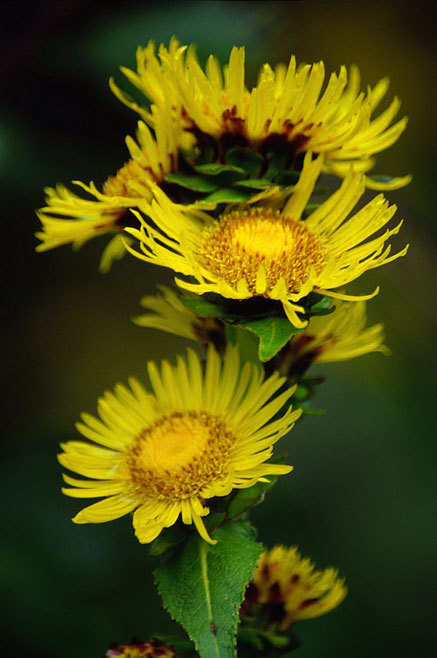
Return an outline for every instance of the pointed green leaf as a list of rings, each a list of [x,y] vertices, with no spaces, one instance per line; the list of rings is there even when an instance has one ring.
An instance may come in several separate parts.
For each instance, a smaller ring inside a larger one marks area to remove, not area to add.
[[[332,305],[332,298],[326,296],[322,296],[316,293],[312,293],[307,297],[306,308],[305,313],[306,317],[325,315],[331,314],[336,309],[335,305]]]
[[[193,168],[198,172],[202,174],[211,175],[218,175],[224,173],[234,173],[239,174],[243,177],[247,176],[245,170],[240,167],[229,164],[215,163],[208,163],[196,166]]]
[[[195,166],[194,168],[197,172],[204,175],[213,177],[212,182],[219,188],[225,188],[242,179],[247,178],[247,174],[245,170],[239,167],[230,164],[214,163],[208,163]]]
[[[210,203],[212,202],[217,203],[238,203],[247,201],[250,197],[250,194],[241,190],[230,188],[220,188],[222,189],[217,189],[202,200],[203,202]]]
[[[259,319],[242,319],[238,321],[238,325],[256,334],[259,339],[259,350],[258,354],[261,361],[265,362],[274,357],[285,344],[289,341],[292,336],[300,330],[293,326],[286,317],[278,316],[272,316]]]
[[[329,309],[332,299],[327,296],[323,296],[317,293],[310,293],[307,298],[307,302],[306,306],[307,310],[312,312],[320,310],[325,310]]]
[[[209,180],[200,176],[192,175],[180,172],[176,173],[170,173],[165,175],[165,180],[170,183],[174,183],[182,187],[198,192],[208,193],[217,190],[217,185]]]
[[[232,185],[240,187],[246,187],[256,189],[263,189],[272,185],[271,181],[267,179],[263,178],[257,179],[248,179],[237,181]]]
[[[253,574],[262,546],[254,540],[254,530],[247,522],[229,522],[214,531],[213,536],[218,542],[214,545],[207,544],[198,535],[193,533],[180,550],[175,553],[153,572],[165,606],[172,617],[184,627],[202,658],[236,658],[236,634],[239,618],[238,614],[247,585]]]
[[[256,177],[259,173],[264,164],[264,160],[263,156],[252,151],[246,148],[236,147],[228,151],[225,157],[226,163],[244,169],[248,176],[252,178]]]
[[[195,313],[200,317],[223,317],[225,314],[225,310],[220,306],[201,297],[193,298],[186,298],[182,297],[180,299],[184,304],[187,308]]]

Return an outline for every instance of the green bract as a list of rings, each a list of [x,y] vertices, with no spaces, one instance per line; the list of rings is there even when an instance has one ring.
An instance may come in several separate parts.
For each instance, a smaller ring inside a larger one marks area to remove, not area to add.
[[[280,303],[262,298],[257,298],[238,302],[215,295],[207,295],[190,298],[181,298],[182,302],[192,311],[200,317],[218,318],[228,325],[235,326],[249,331],[256,335],[259,342],[258,353],[259,361],[264,362],[270,361],[296,333],[302,331],[291,324],[284,312]],[[314,315],[326,315],[333,312],[334,307],[330,307],[331,298],[312,293],[302,300],[305,311],[304,317],[309,318]]]

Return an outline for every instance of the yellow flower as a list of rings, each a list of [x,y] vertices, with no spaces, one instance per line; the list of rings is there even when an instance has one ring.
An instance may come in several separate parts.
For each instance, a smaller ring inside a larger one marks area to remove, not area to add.
[[[262,553],[252,581],[249,585],[242,611],[242,615],[250,615],[250,607],[259,604],[268,615],[268,625],[277,625],[278,630],[285,630],[291,625],[299,621],[316,617],[328,612],[340,604],[348,593],[343,579],[338,579],[338,571],[332,568],[328,568],[322,571],[314,570],[314,565],[309,558],[302,558],[296,547],[276,546],[270,550],[266,550]]]
[[[174,649],[162,643],[158,640],[155,639],[147,643],[133,641],[128,645],[123,645],[113,644],[108,650],[105,655],[105,658],[177,658],[178,655]]]
[[[112,520],[132,512],[135,531],[140,542],[147,543],[156,538],[163,528],[173,525],[181,515],[184,524],[194,523],[203,540],[211,542],[202,518],[210,512],[204,501],[217,496],[226,496],[235,488],[247,488],[271,474],[284,474],[293,470],[290,466],[266,463],[272,454],[274,443],[291,429],[300,412],[289,409],[279,418],[272,420],[293,393],[294,387],[276,396],[284,380],[276,373],[264,382],[262,371],[248,362],[240,369],[238,349],[228,346],[223,362],[212,348],[208,350],[204,376],[199,358],[189,349],[186,360],[179,356],[176,368],[164,360],[160,373],[154,362],[147,365],[153,393],[147,393],[137,380],[130,379],[130,389],[120,384],[111,392],[106,392],[97,405],[100,419],[84,413],[77,429],[97,445],[75,440],[64,444],[58,461],[65,467],[88,479],[74,479],[64,474],[65,482],[72,487],[63,489],[64,494],[81,498],[101,497],[105,499],[83,509],[72,519],[77,523],[98,523]]]
[[[331,314],[322,316],[315,316],[310,319],[308,327],[302,332],[296,335],[281,352],[279,367],[281,373],[288,374],[302,369],[306,370],[312,362],[333,362],[351,359],[375,351],[390,355],[390,350],[383,345],[384,337],[384,327],[382,323],[366,328],[366,302],[362,301],[356,303],[340,302],[335,303],[336,308]]]
[[[100,267],[101,271],[108,271],[114,258],[120,258],[125,252],[121,234],[127,222],[135,218],[127,210],[134,208],[140,208],[143,201],[152,199],[151,186],[162,181],[165,174],[177,168],[179,146],[181,139],[181,130],[169,117],[168,113],[161,112],[155,122],[156,139],[142,120],[138,124],[137,137],[138,143],[128,136],[126,142],[131,158],[114,176],[109,176],[100,192],[92,181],[87,185],[79,181],[73,181],[87,193],[88,198],[84,198],[72,192],[61,183],[54,188],[46,188],[46,206],[36,212],[43,229],[34,235],[42,241],[35,250],[44,251],[69,243],[78,248],[94,237],[106,234],[116,234],[103,253]]]
[[[245,85],[245,49],[234,47],[231,52],[228,65],[223,70],[215,56],[209,56],[204,72],[198,63],[194,46],[181,46],[174,37],[167,49],[162,43],[157,56],[154,43],[150,41],[146,48],[139,47],[137,51],[137,73],[122,66],[122,71],[133,85],[139,89],[159,108],[164,108],[171,98],[175,120],[199,137],[202,133],[212,136],[223,147],[231,145],[246,146],[265,154],[272,146],[280,146],[288,152],[288,165],[292,166],[300,154],[310,151],[324,156],[324,170],[342,176],[346,175],[352,162],[359,171],[366,172],[375,164],[371,156],[389,147],[395,142],[406,127],[406,117],[390,126],[399,109],[400,101],[395,97],[386,110],[373,119],[374,111],[386,93],[389,85],[388,77],[383,79],[365,93],[360,91],[360,76],[357,67],[352,67],[348,76],[345,66],[331,75],[322,92],[325,81],[325,68],[323,62],[297,66],[294,55],[288,65],[280,64],[273,70],[268,63],[261,68],[257,85],[250,90]],[[150,112],[133,101],[111,80],[111,89],[121,101],[136,111],[152,126],[155,119]],[[368,180],[368,186],[377,189],[395,189],[408,183],[411,177],[407,176],[385,183]]]
[[[332,291],[356,279],[367,270],[383,265],[405,254],[407,248],[389,257],[390,247],[384,246],[389,237],[399,231],[400,225],[368,240],[391,219],[397,206],[390,206],[381,193],[347,220],[348,215],[364,192],[363,175],[350,172],[338,190],[304,220],[302,216],[322,166],[322,157],[315,159],[308,153],[298,182],[288,199],[282,193],[251,206],[235,205],[218,219],[202,211],[172,204],[160,190],[155,190],[155,200],[143,208],[154,224],[137,214],[142,229],[127,228],[128,232],[140,241],[141,253],[127,245],[127,249],[140,259],[166,267],[191,278],[194,282],[176,279],[178,286],[197,294],[216,293],[226,298],[243,299],[259,296],[281,301],[291,323],[300,329],[307,324],[296,314],[304,312],[304,308],[296,303],[313,291],[336,298],[355,300],[360,298]]]
[[[134,317],[133,321],[139,326],[157,329],[172,334],[204,343],[212,343],[219,352],[225,344],[225,340],[223,328],[223,324],[217,318],[200,317],[193,312],[185,305],[174,291],[166,286],[160,285],[158,294],[145,296],[140,301],[141,305],[150,312]]]

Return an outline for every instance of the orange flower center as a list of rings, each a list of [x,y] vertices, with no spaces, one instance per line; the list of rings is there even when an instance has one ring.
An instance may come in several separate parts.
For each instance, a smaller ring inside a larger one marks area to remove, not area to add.
[[[126,476],[130,492],[139,499],[180,500],[199,494],[204,487],[224,477],[228,471],[229,456],[235,441],[235,437],[221,420],[205,412],[189,411],[175,413],[162,417],[149,427],[145,428],[125,453]]]
[[[242,278],[247,283],[251,296],[256,295],[256,283],[258,270],[263,266],[266,276],[266,288],[264,296],[269,298],[269,292],[280,279],[284,280],[288,292],[296,294],[313,273],[319,274],[324,268],[326,261],[325,247],[319,237],[308,229],[303,222],[284,217],[280,212],[262,208],[253,208],[245,212],[234,211],[224,216],[208,233],[202,246],[201,255],[201,265],[217,278],[224,280],[235,289]]]

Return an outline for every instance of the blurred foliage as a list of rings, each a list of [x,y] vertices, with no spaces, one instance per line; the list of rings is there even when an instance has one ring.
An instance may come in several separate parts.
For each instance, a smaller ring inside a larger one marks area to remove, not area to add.
[[[432,3],[267,2],[89,3],[79,0],[2,4],[1,77],[4,90],[0,118],[0,172],[4,226],[8,228],[3,249],[3,290],[5,441],[1,468],[3,536],[0,585],[4,594],[2,648],[7,657],[90,658],[101,657],[111,641],[122,642],[176,630],[161,607],[152,583],[153,560],[134,537],[129,518],[105,525],[74,526],[69,519],[81,505],[60,495],[60,470],[55,460],[58,441],[76,436],[73,425],[81,410],[93,411],[98,394],[132,374],[144,379],[145,361],[184,350],[185,341],[134,326],[128,318],[138,312],[138,300],[171,276],[127,257],[106,276],[98,275],[99,244],[88,244],[77,254],[66,248],[36,256],[34,208],[43,204],[42,186],[77,178],[101,182],[127,159],[123,136],[134,133],[136,116],[111,97],[106,81],[121,65],[133,66],[136,46],[151,39],[167,41],[174,32],[182,42],[196,41],[201,59],[214,50],[224,61],[233,43],[247,46],[248,82],[254,81],[259,65],[287,59],[293,51],[301,62],[323,59],[329,71],[353,62],[359,65],[365,86],[389,73],[392,82],[387,101],[399,94],[411,123],[397,144],[379,156],[378,172],[415,174],[411,186],[388,195],[407,219],[397,244],[412,243],[408,257],[360,280],[353,288],[362,293],[382,284],[381,294],[369,304],[370,322],[385,321],[392,358],[374,354],[349,363],[318,366],[316,373],[327,374],[327,383],[318,388],[315,404],[329,411],[323,418],[305,418],[282,443],[296,469],[279,483],[253,514],[261,542],[296,544],[321,567],[334,563],[347,578],[350,593],[341,607],[323,618],[299,624],[296,658],[361,656],[414,658],[432,655],[436,640],[432,604],[435,553],[436,447],[433,429],[435,378],[435,305],[431,286],[436,279],[434,197],[436,130],[430,111],[435,101],[435,41]]]

